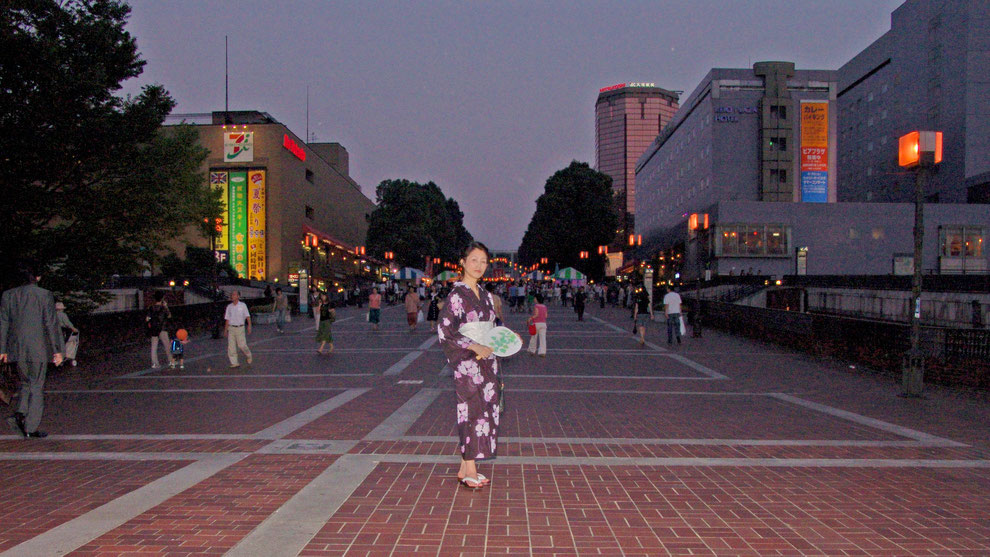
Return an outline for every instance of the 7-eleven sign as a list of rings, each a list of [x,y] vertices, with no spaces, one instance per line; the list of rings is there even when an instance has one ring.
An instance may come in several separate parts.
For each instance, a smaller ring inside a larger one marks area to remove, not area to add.
[[[252,162],[254,149],[253,146],[253,132],[242,131],[240,132],[228,132],[224,131],[224,162]]]

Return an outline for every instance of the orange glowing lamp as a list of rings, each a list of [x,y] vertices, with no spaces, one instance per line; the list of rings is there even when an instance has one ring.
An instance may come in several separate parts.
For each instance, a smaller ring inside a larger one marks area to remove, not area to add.
[[[900,167],[910,168],[922,165],[933,165],[942,162],[943,144],[943,133],[930,131],[914,131],[899,137],[898,162]]]

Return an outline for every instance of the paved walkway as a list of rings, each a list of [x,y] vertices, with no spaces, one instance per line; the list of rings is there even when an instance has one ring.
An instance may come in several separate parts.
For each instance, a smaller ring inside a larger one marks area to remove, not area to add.
[[[493,484],[476,493],[457,486],[452,379],[437,375],[444,362],[434,335],[424,329],[408,334],[400,307],[385,309],[383,330],[373,334],[358,309],[343,309],[334,327],[337,351],[328,357],[316,354],[311,320],[293,322],[284,336],[260,325],[249,340],[256,357],[253,366],[227,369],[224,340],[196,339],[188,346],[186,370],[148,370],[144,353],[55,372],[47,385],[46,441],[0,435],[0,552],[5,556],[161,554],[178,555],[896,555],[990,555],[990,405],[983,399],[932,387],[926,400],[899,399],[896,381],[713,331],[670,347],[655,326],[644,349],[633,340],[628,311],[591,308],[584,323],[560,306],[551,308],[548,358],[516,355],[504,362],[507,402],[498,459],[481,467]],[[511,314],[508,325],[523,330],[523,315]]]

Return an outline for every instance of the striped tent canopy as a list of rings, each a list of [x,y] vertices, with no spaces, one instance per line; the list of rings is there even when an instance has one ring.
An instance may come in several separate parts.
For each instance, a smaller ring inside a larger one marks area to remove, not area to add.
[[[459,274],[453,271],[447,270],[440,273],[434,277],[434,280],[438,282],[445,282],[451,280],[455,280],[459,278]]]
[[[397,280],[418,280],[423,278],[426,276],[425,272],[414,268],[408,267],[404,267],[395,274],[393,278]]]
[[[577,270],[572,267],[566,267],[566,268],[559,270],[553,277],[559,280],[584,280],[586,277],[586,275]]]
[[[532,280],[539,281],[543,279],[543,271],[535,270],[525,275],[525,278]]]

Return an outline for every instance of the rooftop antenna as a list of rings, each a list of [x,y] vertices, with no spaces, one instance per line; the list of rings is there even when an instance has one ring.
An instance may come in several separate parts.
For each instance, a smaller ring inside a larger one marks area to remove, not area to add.
[[[225,107],[224,124],[230,124],[229,109],[229,81],[228,58],[228,38],[225,34]]]

